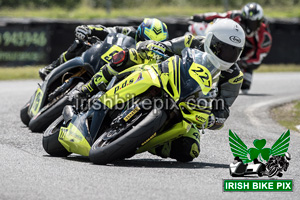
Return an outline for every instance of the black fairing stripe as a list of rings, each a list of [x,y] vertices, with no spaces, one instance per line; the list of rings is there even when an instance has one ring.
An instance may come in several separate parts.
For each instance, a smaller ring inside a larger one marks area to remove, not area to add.
[[[93,116],[91,125],[90,132],[93,142],[96,140],[98,133],[102,125],[104,119],[109,110],[110,109],[101,102],[99,101],[95,102],[98,104],[97,106],[99,107],[99,103],[101,107],[99,109],[95,110],[92,108],[94,110],[90,111],[93,112]]]
[[[179,86],[180,82],[179,78],[180,68],[180,62],[179,57],[176,57],[177,67],[176,75],[177,77],[177,83],[176,81],[177,90],[180,96],[180,93],[179,89],[180,87]]]
[[[157,75],[160,83],[161,88],[164,89],[164,87],[162,83],[162,81],[159,75],[159,74],[156,69],[152,66],[151,67],[153,68]]]

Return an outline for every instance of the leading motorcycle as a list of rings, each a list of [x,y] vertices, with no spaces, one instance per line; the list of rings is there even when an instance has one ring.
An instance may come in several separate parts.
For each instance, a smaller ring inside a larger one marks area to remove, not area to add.
[[[216,97],[217,91],[215,84],[221,71],[210,61],[210,55],[196,49],[185,48],[182,52],[182,58],[178,56],[174,56],[158,64],[146,64],[134,66],[122,72],[118,75],[114,77],[107,87],[105,91],[101,91],[92,98],[96,100],[90,108],[79,111],[70,105],[65,107],[62,115],[53,123],[48,127],[43,136],[43,147],[47,153],[53,156],[59,156],[64,157],[74,153],[89,157],[92,162],[96,164],[106,164],[116,160],[130,157],[135,154],[144,152],[152,149],[167,142],[183,136],[195,124],[200,128],[204,129],[211,113],[211,101]]]

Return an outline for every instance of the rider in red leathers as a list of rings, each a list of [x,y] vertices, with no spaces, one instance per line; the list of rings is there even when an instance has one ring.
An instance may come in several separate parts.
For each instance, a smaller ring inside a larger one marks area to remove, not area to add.
[[[259,4],[255,3],[249,3],[243,7],[242,10],[237,10],[229,11],[226,13],[213,13],[197,14],[192,17],[192,21],[197,22],[210,22],[217,18],[231,18],[242,26],[246,34],[246,41],[244,49],[242,54],[238,63],[240,67],[244,73],[244,80],[241,88],[243,93],[247,94],[250,88],[252,80],[252,75],[253,71],[259,67],[263,60],[268,54],[271,48],[272,39],[268,25],[264,19],[263,10]]]

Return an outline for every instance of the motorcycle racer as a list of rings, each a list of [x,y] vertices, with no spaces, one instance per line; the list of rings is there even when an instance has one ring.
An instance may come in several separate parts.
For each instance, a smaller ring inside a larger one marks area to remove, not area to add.
[[[89,36],[90,37],[95,36],[103,41],[109,33],[121,33],[128,36],[135,38],[136,42],[148,40],[163,41],[167,40],[169,36],[166,24],[155,18],[145,18],[141,24],[137,28],[133,26],[125,26],[105,27],[101,25],[83,25],[76,27],[75,31],[75,35],[76,39],[67,50],[59,56],[59,58],[49,65],[39,70],[39,75],[43,81],[47,75],[55,68],[61,64],[75,57],[80,55],[90,47],[90,46],[83,42],[87,40]]]
[[[240,25],[230,19],[222,19],[216,21],[207,32],[207,36],[205,37],[188,35],[176,38],[172,40],[163,42],[147,41],[137,44],[137,49],[127,49],[115,55],[110,63],[106,65],[86,84],[81,89],[81,95],[94,94],[98,92],[100,83],[108,83],[114,75],[134,65],[143,63],[150,57],[155,55],[152,50],[165,54],[172,55],[176,54],[180,55],[182,50],[187,47],[199,49],[213,56],[211,62],[222,72],[217,85],[219,92],[217,98],[224,102],[224,106],[213,104],[212,113],[205,127],[213,130],[222,128],[229,115],[229,108],[233,103],[238,95],[243,79],[243,74],[236,63],[242,52],[245,41],[245,33]],[[170,157],[183,162],[191,161],[200,154],[200,136],[197,127],[193,126],[187,134],[182,137],[154,149],[151,153],[164,157]],[[233,41],[229,37],[233,37],[237,40]]]
[[[218,18],[228,18],[232,19],[241,25],[245,31],[246,35],[246,42],[244,50],[238,62],[239,66],[243,69],[244,75],[244,80],[241,88],[243,93],[247,94],[251,86],[253,70],[257,69],[261,64],[263,60],[268,54],[271,48],[272,42],[272,37],[266,20],[264,16],[262,7],[256,3],[248,3],[240,10],[233,10],[226,13],[211,13],[197,14],[192,17],[192,21],[197,22],[205,22],[209,23]]]

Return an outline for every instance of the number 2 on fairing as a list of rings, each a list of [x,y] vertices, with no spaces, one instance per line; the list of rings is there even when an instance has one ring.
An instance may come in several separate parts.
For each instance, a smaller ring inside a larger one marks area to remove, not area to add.
[[[201,65],[194,63],[193,63],[190,68],[189,71],[190,75],[199,83],[202,84],[207,87],[211,87],[211,82],[212,78],[210,73],[208,69]],[[197,78],[198,76],[199,78]],[[200,80],[198,79],[200,78]]]

